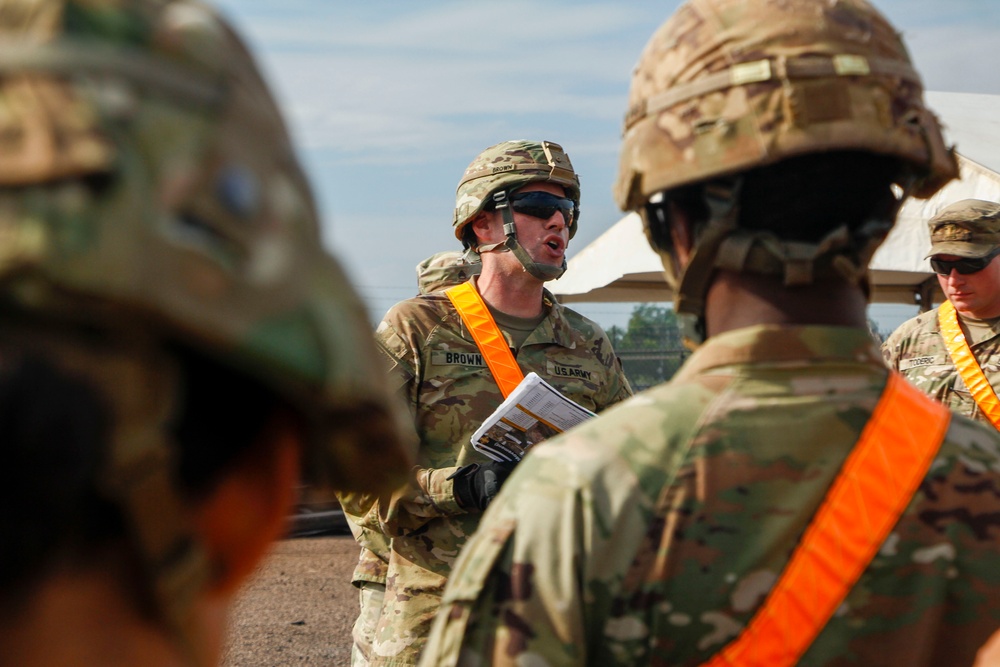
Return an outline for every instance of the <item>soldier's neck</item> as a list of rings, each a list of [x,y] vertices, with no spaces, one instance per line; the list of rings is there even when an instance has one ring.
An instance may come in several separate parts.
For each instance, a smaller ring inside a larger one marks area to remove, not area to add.
[[[515,270],[500,270],[492,264],[488,265],[484,262],[482,273],[476,277],[476,287],[485,302],[494,309],[511,316],[522,318],[534,318],[543,314],[543,282],[527,273],[518,264]]]
[[[719,271],[708,290],[706,310],[706,330],[709,337],[735,329],[757,325],[809,325],[842,326],[866,328],[867,324],[867,300],[861,288],[844,281],[835,280],[800,286],[786,287],[780,278],[754,274]]]

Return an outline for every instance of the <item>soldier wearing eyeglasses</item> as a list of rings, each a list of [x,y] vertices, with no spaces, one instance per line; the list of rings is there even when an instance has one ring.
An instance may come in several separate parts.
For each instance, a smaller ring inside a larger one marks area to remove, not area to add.
[[[446,292],[436,291],[401,302],[389,310],[377,330],[377,339],[391,368],[391,377],[412,411],[421,447],[410,485],[394,495],[380,497],[348,495],[341,499],[363,551],[353,581],[360,590],[361,612],[354,628],[353,665],[415,665],[435,615],[454,560],[514,465],[491,460],[471,447],[470,436],[505,398],[483,354]],[[469,256],[481,258],[481,273],[467,282],[481,298],[524,374],[533,371],[577,403],[596,413],[632,394],[606,333],[597,324],[557,303],[544,284],[563,275],[567,246],[578,226],[580,193],[579,179],[562,147],[552,142],[517,140],[491,146],[474,159],[461,178],[456,195],[454,230]]]
[[[932,248],[928,256],[946,300],[939,308],[923,313],[901,325],[884,344],[882,350],[888,365],[904,374],[913,384],[954,411],[997,426],[1000,422],[1000,407],[993,387],[1000,386],[1000,260],[1000,204],[976,199],[967,199],[950,205],[928,222]]]

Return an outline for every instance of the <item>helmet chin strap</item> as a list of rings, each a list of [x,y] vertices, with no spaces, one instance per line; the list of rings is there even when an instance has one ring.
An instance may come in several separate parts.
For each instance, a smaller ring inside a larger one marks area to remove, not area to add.
[[[493,251],[505,252],[511,251],[525,270],[534,277],[544,282],[560,278],[567,269],[567,262],[564,256],[560,266],[535,262],[523,247],[517,242],[516,229],[513,218],[513,213],[505,190],[493,194],[496,209],[502,212],[504,223],[503,227],[506,238],[503,242],[480,246],[477,250],[478,254]]]
[[[716,257],[721,245],[735,229],[739,211],[738,198],[743,179],[738,178],[706,184],[705,200],[709,210],[709,222],[697,241],[687,266],[682,269],[674,305],[683,342],[690,349],[694,349],[706,339],[705,300],[715,267]]]
[[[742,176],[724,181],[717,181],[706,185],[704,196],[709,210],[709,221],[695,243],[695,247],[687,266],[680,270],[680,281],[676,288],[675,309],[681,334],[686,346],[693,349],[706,340],[705,312],[707,290],[716,269],[780,277],[785,286],[807,285],[822,279],[836,279],[857,285],[867,294],[869,290],[867,279],[867,267],[873,255],[892,227],[899,208],[905,196],[893,200],[884,211],[875,214],[864,224],[852,232],[846,224],[831,229],[824,237],[814,242],[785,241],[768,232],[739,229],[737,224]],[[663,264],[676,275],[677,267],[671,258]]]

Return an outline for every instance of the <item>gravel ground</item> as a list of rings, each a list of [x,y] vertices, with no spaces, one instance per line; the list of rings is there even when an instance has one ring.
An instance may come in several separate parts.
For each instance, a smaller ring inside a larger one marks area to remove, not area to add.
[[[330,536],[326,537],[289,539],[279,542],[240,597],[233,614],[231,634],[223,667],[274,667],[312,665],[346,666],[350,664],[351,629],[358,610],[358,596],[350,581],[360,549],[351,536]]]

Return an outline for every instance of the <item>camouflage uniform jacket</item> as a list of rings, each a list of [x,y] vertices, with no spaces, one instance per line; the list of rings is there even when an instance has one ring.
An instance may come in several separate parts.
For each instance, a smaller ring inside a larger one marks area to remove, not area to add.
[[[966,386],[952,360],[940,331],[938,320],[938,309],[933,309],[905,322],[886,340],[882,347],[882,353],[888,366],[901,372],[909,381],[926,394],[946,405],[952,411],[989,424],[989,419],[981,410]],[[972,351],[985,375],[996,390],[1000,391],[1000,324],[994,326],[994,335],[969,347]]]
[[[713,337],[686,362],[672,382],[651,389],[539,448],[515,470],[456,563],[422,665],[698,665],[715,654],[748,623],[770,589],[880,398],[888,373],[867,331],[833,327],[751,327]],[[956,415],[928,477],[870,566],[801,661],[800,665],[970,665],[975,651],[1000,624],[1000,434]]]
[[[381,644],[385,659],[371,664],[414,664],[438,608],[445,581],[462,545],[477,525],[482,514],[461,508],[453,495],[453,482],[446,479],[460,466],[490,460],[472,448],[469,436],[504,399],[477,347],[447,296],[439,292],[402,301],[389,311],[377,329],[377,339],[392,364],[392,372],[413,413],[420,444],[413,485],[390,498],[377,499],[349,496],[342,498],[349,519],[370,533],[362,533],[362,545],[375,549],[374,533],[391,537],[389,555],[363,551],[356,576],[371,580],[381,561],[387,563],[384,611],[376,646]],[[559,304],[545,291],[547,314],[514,355],[524,373],[534,371],[579,404],[596,412],[629,397],[632,392],[605,332],[595,323]]]

